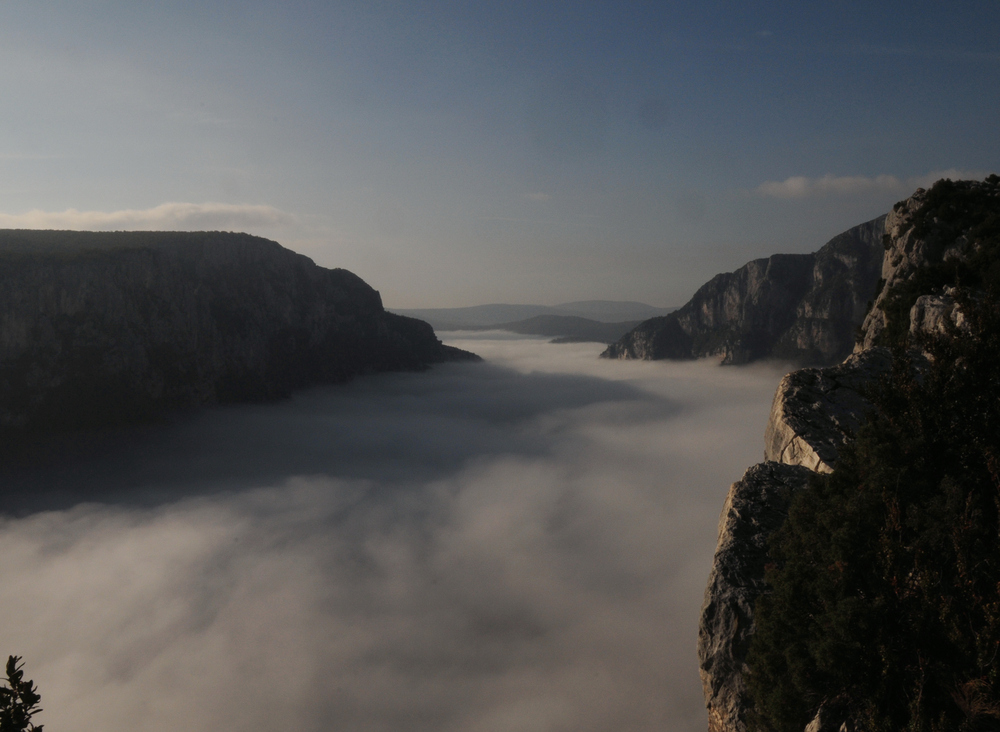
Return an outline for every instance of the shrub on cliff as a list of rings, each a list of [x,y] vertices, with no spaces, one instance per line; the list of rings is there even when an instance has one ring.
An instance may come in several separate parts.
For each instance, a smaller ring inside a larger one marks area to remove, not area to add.
[[[38,706],[40,698],[32,680],[24,680],[23,667],[18,656],[10,656],[6,665],[6,686],[0,686],[0,732],[42,732],[44,725],[35,726],[30,719],[41,710]]]
[[[972,328],[968,336],[940,339],[927,345],[934,362],[917,377],[902,349],[897,351],[893,373],[873,394],[877,411],[841,456],[835,471],[795,496],[785,525],[772,539],[767,593],[759,600],[755,616],[756,630],[748,657],[747,683],[755,703],[754,729],[801,731],[822,704],[861,730],[919,730],[928,732],[1000,728],[1000,288],[992,281],[985,295],[960,291],[959,300]]]

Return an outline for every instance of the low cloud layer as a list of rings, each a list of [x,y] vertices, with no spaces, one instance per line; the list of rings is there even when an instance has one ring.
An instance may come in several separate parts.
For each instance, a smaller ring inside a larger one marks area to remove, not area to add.
[[[71,208],[61,212],[32,210],[22,214],[0,214],[0,228],[95,230],[243,230],[251,228],[275,226],[292,223],[294,219],[293,215],[267,205],[168,202],[149,209],[130,209],[114,211],[79,211]]]
[[[706,362],[675,364],[599,361],[593,344],[564,345],[479,335],[453,342],[487,356],[487,364],[451,364],[424,373],[382,376],[303,393],[282,404],[216,410],[168,427],[89,442],[48,446],[59,459],[5,470],[5,502],[22,516],[1,522],[0,653],[22,654],[42,693],[47,729],[154,730],[314,730],[466,732],[703,730],[706,723],[694,656],[697,617],[714,544],[717,520],[728,485],[761,456],[764,421],[781,371],[773,367],[722,368]]]
[[[922,187],[927,188],[939,179],[948,178],[953,180],[968,179],[981,180],[989,174],[981,171],[965,171],[953,169],[930,172],[925,175],[901,179],[891,175],[881,175],[873,177],[857,176],[846,176],[840,177],[828,175],[818,178],[794,176],[779,182],[771,181],[762,183],[755,189],[758,194],[767,197],[782,199],[800,199],[827,196],[850,196],[877,193],[891,193],[902,196],[909,195],[917,188]]]

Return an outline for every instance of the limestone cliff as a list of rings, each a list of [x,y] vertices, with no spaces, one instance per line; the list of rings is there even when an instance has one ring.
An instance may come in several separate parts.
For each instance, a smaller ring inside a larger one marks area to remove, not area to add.
[[[963,229],[960,222],[948,220],[953,208],[942,198],[946,195],[981,195],[987,200],[1000,201],[1000,186],[993,176],[984,183],[963,182],[927,190],[920,189],[909,198],[896,204],[887,217],[883,242],[885,249],[877,296],[862,325],[862,335],[854,349],[858,352],[880,345],[901,344],[908,339],[914,346],[921,333],[945,334],[951,326],[961,328],[963,318],[954,301],[954,285],[973,286],[981,275],[977,270],[979,254],[974,232]]]
[[[656,360],[720,356],[725,364],[740,364],[763,358],[779,358],[801,363],[834,363],[852,351],[856,331],[875,292],[881,265],[884,216],[841,233],[813,254],[780,254],[748,263],[734,272],[718,275],[697,291],[690,301],[674,313],[644,321],[601,354],[609,358]]]
[[[742,478],[730,487],[719,522],[718,544],[706,591],[699,629],[698,646],[701,679],[709,715],[708,729],[712,732],[745,729],[746,710],[743,665],[752,635],[754,604],[764,588],[764,569],[767,559],[767,538],[783,524],[791,494],[805,487],[812,472],[806,467],[769,461],[750,467]]]
[[[930,192],[922,190],[896,205],[886,219],[880,250],[884,250],[878,292],[860,330],[855,353],[834,367],[801,369],[785,376],[777,390],[765,436],[765,463],[754,466],[729,491],[720,524],[718,545],[706,592],[699,633],[698,652],[711,732],[744,732],[750,707],[743,686],[744,661],[753,631],[753,607],[765,587],[763,576],[767,538],[783,523],[791,491],[807,487],[810,474],[833,470],[839,450],[850,440],[872,407],[866,393],[893,364],[888,348],[910,348],[915,368],[921,368],[923,339],[931,335],[962,336],[965,321],[953,286],[961,284],[969,291],[976,288],[977,253],[967,230],[949,223],[942,185]],[[1000,179],[993,176],[984,183],[965,182],[948,186],[976,193],[978,201],[992,200],[993,210],[1000,211]],[[840,725],[828,707],[820,709],[810,728]],[[938,212],[934,197],[945,202]]]
[[[831,472],[840,447],[847,443],[859,426],[870,405],[864,394],[866,388],[890,368],[891,360],[889,352],[882,348],[874,348],[848,357],[843,363],[832,367],[803,369],[787,374],[782,380],[776,392],[765,434],[764,459],[791,465],[799,465],[821,473]]]
[[[379,371],[420,369],[437,362],[474,356],[442,345],[425,322],[384,312],[379,294],[348,270],[320,268],[307,258],[260,237],[227,233],[0,231],[0,427],[9,430],[82,428],[148,419],[171,409],[221,402],[264,400],[285,396],[293,389]]]

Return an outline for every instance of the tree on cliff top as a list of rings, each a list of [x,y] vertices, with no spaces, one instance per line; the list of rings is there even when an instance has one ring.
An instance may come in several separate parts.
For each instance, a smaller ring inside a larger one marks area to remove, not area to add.
[[[969,333],[925,343],[933,362],[917,376],[904,349],[897,348],[892,375],[873,394],[876,410],[828,476],[817,476],[810,488],[795,495],[785,525],[772,539],[767,577],[769,591],[759,599],[755,616],[756,630],[748,657],[747,683],[755,704],[754,729],[801,732],[821,705],[855,729],[882,732],[1000,729],[1000,267],[995,266],[1000,239],[996,228],[980,242],[990,250],[989,263],[977,276],[983,289],[959,289],[957,298],[969,324]]]

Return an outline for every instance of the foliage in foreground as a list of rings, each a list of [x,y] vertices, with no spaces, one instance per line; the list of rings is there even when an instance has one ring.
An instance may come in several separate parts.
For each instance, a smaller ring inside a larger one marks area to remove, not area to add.
[[[30,719],[41,710],[38,706],[40,697],[32,680],[25,680],[20,657],[10,656],[6,665],[6,687],[0,685],[0,732],[42,732],[44,725],[35,726]]]
[[[1000,726],[1000,326],[1000,300],[994,294],[979,304],[971,318],[975,337],[933,344],[934,365],[921,377],[915,377],[904,354],[898,354],[892,376],[876,396],[877,413],[844,452],[834,473],[821,477],[794,498],[786,524],[773,538],[767,579],[772,591],[758,601],[755,634],[748,659],[748,683],[757,705],[756,729],[801,731],[823,701],[846,710],[859,730],[989,730]]]
[[[917,376],[903,347],[896,347],[893,372],[872,395],[876,412],[840,456],[835,472],[817,478],[793,499],[785,526],[772,538],[767,580],[771,590],[757,601],[755,634],[748,657],[747,683],[755,705],[752,729],[801,732],[822,704],[859,730],[939,732],[1000,729],[1000,284],[996,214],[979,218],[984,232],[975,289],[960,286],[956,297],[971,326],[969,333],[925,343],[933,362]],[[934,199],[939,222],[947,201]]]

